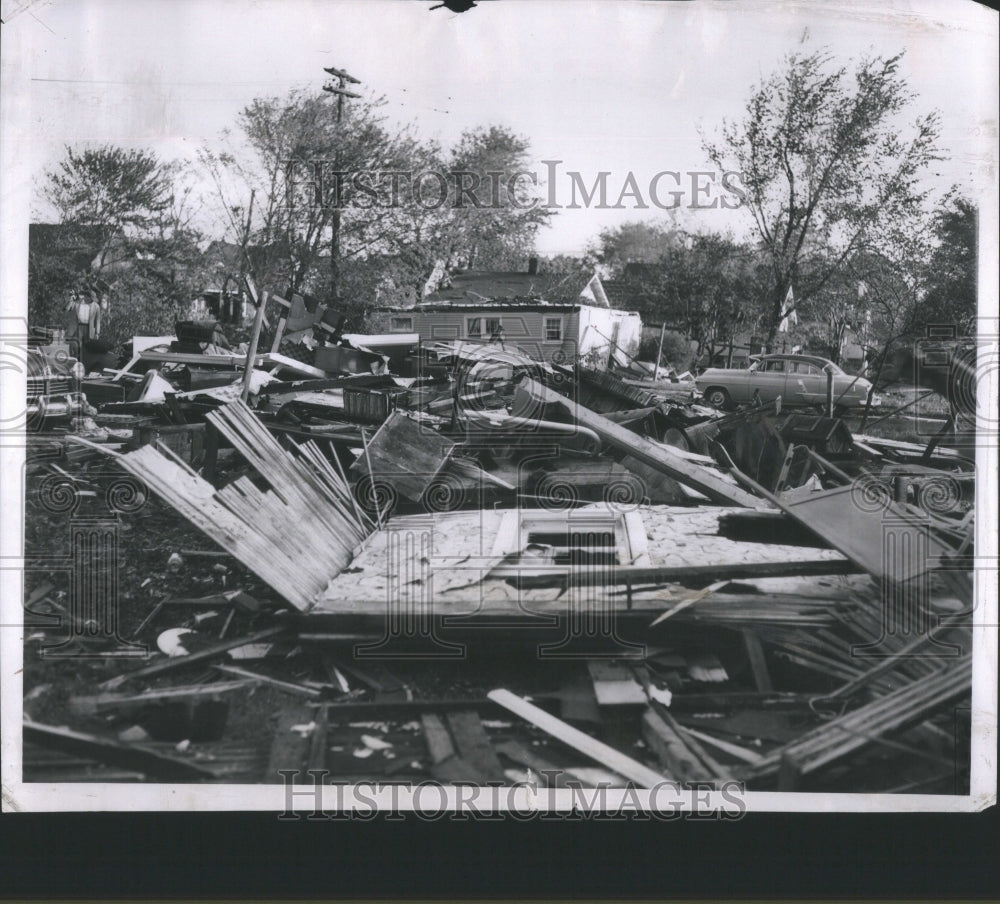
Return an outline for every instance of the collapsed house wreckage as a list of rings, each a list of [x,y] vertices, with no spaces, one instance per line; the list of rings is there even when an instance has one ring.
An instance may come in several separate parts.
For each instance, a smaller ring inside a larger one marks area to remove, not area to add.
[[[955,791],[966,784],[974,516],[973,463],[946,449],[852,434],[843,420],[768,404],[722,413],[695,403],[686,384],[622,378],[606,370],[535,360],[510,347],[454,341],[398,349],[399,337],[355,337],[302,362],[277,351],[289,321],[306,333],[324,319],[292,300],[269,353],[227,351],[215,326],[182,325],[178,349],[138,349],[126,367],[85,382],[97,433],[39,436],[29,466],[81,490],[71,468],[98,466],[132,478],[131,495],[154,493],[260,579],[276,595],[268,601],[232,588],[201,599],[162,598],[132,634],[164,641],[164,615],[194,612],[194,632],[137,669],[120,663],[114,676],[68,702],[85,731],[25,721],[26,769],[39,780],[81,762],[95,764],[89,778],[280,781],[279,770],[327,769],[329,781],[516,781],[543,774],[557,786],[743,781],[750,790]],[[257,688],[280,699],[264,759],[224,745],[226,702]],[[108,737],[92,728],[95,717],[145,721],[138,738]],[[180,706],[184,728],[156,732],[157,714]],[[227,613],[217,639],[198,630],[207,611]]]

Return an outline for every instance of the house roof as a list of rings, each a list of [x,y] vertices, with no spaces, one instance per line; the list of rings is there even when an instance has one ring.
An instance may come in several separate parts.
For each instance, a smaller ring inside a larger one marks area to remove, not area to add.
[[[511,305],[530,305],[547,304],[546,296],[558,293],[563,308],[572,309],[577,305],[566,303],[567,293],[570,297],[581,298],[583,303],[588,303],[586,292],[597,277],[592,275],[583,280],[577,276],[572,284],[567,281],[574,278],[558,273],[533,273],[518,271],[467,270],[450,274],[449,283],[428,294],[416,308],[426,310],[425,306],[495,306],[499,302]]]
[[[420,313],[465,312],[475,313],[479,312],[508,311],[542,310],[554,313],[567,313],[575,311],[583,306],[583,302],[572,304],[553,304],[537,298],[527,298],[521,301],[507,300],[495,301],[487,299],[480,302],[460,301],[451,302],[443,301],[430,301],[419,303],[412,308],[398,309],[404,312],[414,311]]]

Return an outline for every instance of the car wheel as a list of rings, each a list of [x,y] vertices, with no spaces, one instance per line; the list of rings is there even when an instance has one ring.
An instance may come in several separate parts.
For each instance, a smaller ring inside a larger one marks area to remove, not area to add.
[[[728,392],[724,389],[720,387],[713,387],[705,392],[704,397],[707,403],[711,406],[720,409],[724,409],[730,406],[730,397]]]

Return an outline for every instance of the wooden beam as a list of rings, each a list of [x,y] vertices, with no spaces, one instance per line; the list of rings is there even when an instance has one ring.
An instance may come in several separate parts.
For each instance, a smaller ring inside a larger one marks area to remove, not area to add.
[[[665,776],[577,729],[505,689],[496,689],[488,693],[488,698],[507,709],[566,744],[583,753],[605,767],[644,788],[652,788],[667,780]]]
[[[124,709],[143,706],[169,700],[184,700],[199,697],[211,697],[227,692],[247,687],[252,683],[245,679],[197,685],[181,686],[148,691],[140,694],[127,695],[119,694],[104,694],[88,696],[71,696],[68,702],[70,710],[79,715],[91,715],[107,709]]]
[[[153,750],[59,727],[25,721],[23,727],[23,741],[32,743],[73,755],[137,771],[150,777],[170,781],[198,781],[215,778],[215,774],[211,771],[188,761],[165,755]]]
[[[767,665],[762,643],[756,631],[748,627],[743,627],[741,631],[757,690],[762,693],[771,693],[774,689]]]
[[[278,637],[288,631],[287,626],[275,626],[250,635],[227,640],[184,656],[169,658],[137,670],[118,675],[99,685],[106,688],[114,688],[128,680],[149,677],[209,660],[231,649],[249,644],[258,643]]]
[[[476,711],[469,710],[449,713],[446,718],[459,753],[462,759],[481,775],[484,781],[506,781],[503,769]]]
[[[252,373],[263,322],[264,314],[267,301],[267,293],[263,292],[259,298],[250,340],[244,367],[244,372],[240,398],[245,404],[249,394]]]
[[[489,577],[530,578],[534,587],[561,586],[565,583],[590,585],[597,579],[607,585],[636,585],[686,581],[711,581],[715,582],[773,577],[799,577],[856,574],[864,570],[849,559],[830,559],[750,563],[734,563],[721,565],[647,566],[598,567],[573,569],[567,566],[530,566],[504,565],[493,570]]]
[[[714,502],[727,505],[736,505],[754,508],[766,506],[764,501],[727,482],[707,468],[699,466],[676,455],[670,447],[648,440],[546,387],[534,380],[528,379],[522,384],[533,397],[547,404],[558,404],[570,415],[574,422],[595,432],[604,443],[631,455],[640,461],[697,490]]]
[[[552,763],[516,739],[507,739],[494,745],[497,752],[536,773],[542,778],[542,787],[570,788],[574,786],[588,788],[594,785],[577,778],[566,769]]]
[[[313,712],[304,704],[295,704],[280,711],[274,733],[270,750],[265,782],[274,783],[284,782],[285,777],[280,775],[280,771],[294,771],[293,783],[306,784],[312,782],[312,777],[302,774],[303,767],[307,765],[311,745],[309,736],[304,732],[295,729],[315,721]]]

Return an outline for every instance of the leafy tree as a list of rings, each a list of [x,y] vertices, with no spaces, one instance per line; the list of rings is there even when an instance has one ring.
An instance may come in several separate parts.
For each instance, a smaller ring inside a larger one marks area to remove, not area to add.
[[[683,235],[670,223],[651,223],[643,221],[626,222],[615,228],[602,230],[591,253],[602,264],[608,267],[614,276],[621,277],[629,264],[655,264],[660,262],[669,249],[683,243]]]
[[[699,354],[706,351],[713,355],[716,347],[744,330],[756,328],[761,316],[761,301],[766,291],[763,260],[757,248],[738,243],[726,235],[687,233],[667,225],[629,223],[602,233],[593,252],[596,258],[609,266],[621,289],[628,297],[628,307],[639,312],[647,324],[665,324],[696,342]]]
[[[678,332],[668,330],[663,333],[662,351],[659,335],[650,334],[642,338],[639,350],[639,358],[644,361],[651,361],[655,363],[658,351],[660,352],[660,365],[673,368],[680,373],[690,370],[697,356],[690,339]]]
[[[403,142],[385,130],[377,100],[347,105],[342,120],[338,120],[337,109],[326,96],[298,90],[283,97],[257,98],[241,112],[238,121],[239,136],[227,130],[222,137],[231,150],[216,153],[204,147],[199,160],[216,188],[213,203],[219,229],[242,250],[247,272],[259,283],[282,282],[296,291],[321,278],[319,267],[327,268],[326,287],[335,292],[335,271],[339,271],[341,259],[358,254],[378,243],[389,216],[384,210],[356,208],[360,196],[352,181],[337,173],[398,169],[407,163],[401,152]],[[336,209],[342,212],[335,263],[331,254],[330,230]]]
[[[705,150],[720,170],[741,172],[746,204],[768,257],[770,280],[766,325],[768,341],[772,342],[780,324],[789,287],[794,287],[795,303],[801,305],[820,290],[851,256],[891,224],[910,218],[921,210],[927,195],[919,183],[927,165],[937,158],[938,114],[919,116],[907,133],[901,127],[898,116],[914,99],[899,71],[902,54],[886,58],[863,59],[852,68],[832,65],[832,58],[824,52],[790,54],[782,70],[763,80],[750,96],[744,120],[723,123],[719,140],[705,142]]]
[[[29,253],[29,317],[33,323],[51,326],[61,324],[69,290],[88,286],[108,301],[101,338],[122,342],[136,333],[160,332],[169,327],[200,288],[199,236],[193,226],[192,187],[187,170],[177,163],[164,163],[151,151],[122,149],[111,145],[80,150],[68,146],[65,158],[45,175],[39,193],[55,210],[59,223],[33,225]]]
[[[200,158],[215,187],[214,205],[221,230],[242,250],[247,270],[262,284],[274,282],[327,297],[359,327],[381,293],[389,289],[420,294],[435,267],[474,266],[499,268],[523,264],[548,211],[532,208],[532,182],[512,177],[528,168],[527,141],[501,127],[467,131],[452,151],[416,139],[408,129],[392,130],[385,125],[379,99],[358,100],[346,106],[341,121],[327,97],[297,90],[284,97],[256,99],[239,118],[240,142],[231,133],[224,136],[232,149],[218,154],[204,148]],[[335,254],[331,255],[331,231],[337,231]]]
[[[117,239],[140,237],[156,225],[159,217],[171,208],[174,168],[161,162],[154,153],[146,150],[128,150],[110,145],[79,150],[67,146],[65,158],[47,174],[43,194],[56,210],[61,223],[102,228],[104,240],[97,266],[98,271],[102,268],[111,243]]]
[[[926,326],[954,325],[957,336],[970,336],[975,331],[977,312],[978,230],[978,209],[971,201],[953,193],[936,209],[933,223],[935,246],[929,257],[926,269],[926,290],[914,321],[914,330],[922,336]]]
[[[452,254],[464,257],[464,262],[469,268],[494,269],[519,269],[533,252],[537,230],[548,221],[553,212],[539,205],[540,197],[533,180],[521,175],[532,172],[528,140],[506,128],[494,125],[466,131],[451,151],[448,160],[453,194],[449,197]],[[471,189],[466,194],[461,191],[463,185]]]

